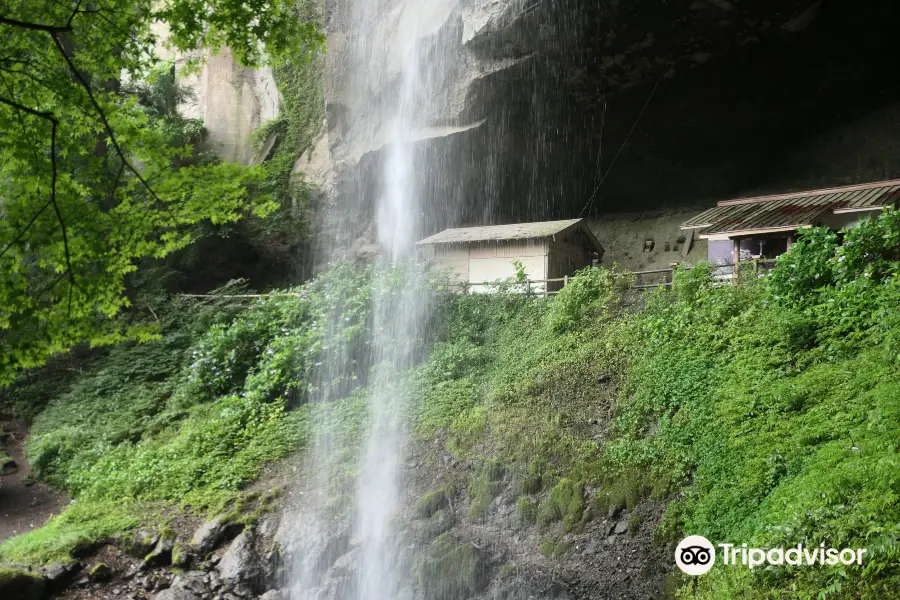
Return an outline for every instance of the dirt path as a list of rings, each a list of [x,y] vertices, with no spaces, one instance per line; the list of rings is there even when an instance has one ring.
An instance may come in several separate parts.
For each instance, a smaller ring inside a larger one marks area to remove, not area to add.
[[[4,420],[0,416],[0,429],[5,433],[0,435],[2,450],[14,460],[18,466],[18,470],[8,475],[0,476],[0,541],[42,526],[50,516],[57,514],[69,501],[67,496],[42,483],[33,483],[30,477],[30,469],[25,458],[23,446],[28,432],[27,424],[19,420]]]

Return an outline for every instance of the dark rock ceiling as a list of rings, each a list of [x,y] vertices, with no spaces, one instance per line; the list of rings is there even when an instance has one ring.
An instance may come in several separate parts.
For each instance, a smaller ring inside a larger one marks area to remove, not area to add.
[[[514,67],[495,70],[468,86],[461,123],[485,122],[464,133],[419,143],[417,166],[428,165],[419,178],[423,234],[448,226],[591,216],[627,211],[703,205],[752,192],[788,190],[809,179],[837,185],[855,177],[845,172],[793,173],[785,170],[786,158],[805,148],[816,136],[842,127],[888,106],[900,106],[900,40],[900,3],[890,0],[538,0],[466,43],[465,60],[476,64],[518,59]],[[380,186],[380,157],[371,152],[344,182],[342,192],[364,199],[357,206],[372,206]]]
[[[895,33],[900,22],[900,7],[891,0],[863,2],[848,0],[699,0],[687,1],[543,0],[499,34],[470,42],[481,55],[528,56],[514,69],[499,72],[483,81],[471,97],[471,117],[487,116],[487,123],[459,153],[470,161],[472,177],[462,193],[470,202],[467,221],[576,217],[593,195],[587,214],[607,212],[699,204],[760,189],[790,187],[790,178],[772,179],[781,158],[813,136],[888,105],[900,103],[900,78],[895,76],[900,50]]]

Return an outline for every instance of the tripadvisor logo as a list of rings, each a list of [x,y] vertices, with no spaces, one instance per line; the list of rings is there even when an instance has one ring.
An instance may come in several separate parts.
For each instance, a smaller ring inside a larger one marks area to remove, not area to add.
[[[723,543],[716,546],[721,549],[722,564],[728,566],[742,565],[752,569],[765,565],[817,566],[853,565],[861,565],[867,549],[837,548],[826,548],[824,542],[818,546],[808,547],[801,544],[790,548],[773,548],[769,549],[749,548],[746,543],[739,546],[729,543]],[[707,573],[716,562],[716,550],[712,543],[703,536],[694,535],[684,538],[677,546],[675,552],[675,561],[680,570],[687,574],[696,576]]]
[[[715,550],[712,544],[707,538],[697,535],[693,535],[685,538],[677,545],[675,552],[675,558],[676,564],[684,573],[695,576],[705,574],[711,569],[715,562]]]

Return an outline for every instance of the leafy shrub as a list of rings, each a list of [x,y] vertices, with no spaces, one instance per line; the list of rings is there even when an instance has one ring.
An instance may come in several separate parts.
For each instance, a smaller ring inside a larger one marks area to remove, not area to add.
[[[364,351],[372,271],[341,263],[312,282],[285,295],[272,295],[237,308],[214,299],[208,304],[178,298],[159,305],[161,338],[141,345],[121,345],[110,350],[102,361],[98,360],[36,418],[26,450],[37,475],[75,495],[80,512],[65,512],[51,529],[59,539],[35,532],[27,543],[13,540],[0,545],[0,559],[58,556],[67,543],[137,521],[133,518],[78,525],[74,514],[94,514],[92,508],[118,502],[131,506],[151,502],[191,506],[196,509],[223,505],[259,474],[262,466],[303,447],[312,421],[342,427],[341,438],[358,436],[365,413],[363,403],[353,394],[365,384],[362,379],[342,388],[347,398],[316,410],[300,405],[312,382],[308,374],[317,361],[322,361],[324,332],[330,327],[351,357]],[[334,419],[321,416],[325,411],[334,411]]]
[[[587,268],[580,271],[560,290],[550,308],[548,315],[548,325],[551,331],[558,333],[576,329],[584,325],[587,320],[602,320],[608,318],[613,310],[619,306],[618,302],[631,281],[631,277],[608,269]]]

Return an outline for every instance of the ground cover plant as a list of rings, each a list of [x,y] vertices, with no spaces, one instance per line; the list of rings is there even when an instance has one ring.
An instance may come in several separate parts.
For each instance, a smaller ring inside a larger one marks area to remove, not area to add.
[[[896,439],[900,413],[900,215],[892,210],[839,236],[817,229],[803,234],[769,277],[719,285],[708,265],[678,272],[672,287],[642,297],[629,288],[631,276],[602,269],[586,269],[551,299],[513,292],[514,282],[501,285],[499,294],[448,294],[440,276],[429,282],[435,305],[427,358],[406,375],[411,421],[417,438],[442,440],[448,450],[474,465],[472,475],[425,495],[416,509],[423,514],[438,512],[460,488],[472,498],[466,519],[478,520],[503,486],[513,483],[522,517],[542,532],[541,552],[553,557],[569,551],[566,535],[615,506],[631,508],[648,496],[666,506],[656,543],[670,544],[689,532],[720,541],[762,546],[827,545],[867,548],[868,559],[858,567],[715,569],[703,578],[677,580],[680,598],[885,597],[900,584],[898,557],[900,471]],[[171,300],[155,306],[163,336],[143,345],[120,345],[87,363],[82,374],[39,389],[53,389],[54,399],[36,417],[28,453],[40,477],[71,492],[77,501],[45,528],[0,544],[0,560],[33,563],[64,558],[76,542],[121,533],[139,524],[140,510],[148,505],[216,510],[228,504],[265,464],[303,448],[313,428],[340,422],[349,440],[365,428],[365,372],[354,369],[368,350],[373,271],[343,262],[306,285],[254,302]],[[339,340],[345,362],[329,381],[313,376],[330,340]],[[305,402],[325,386],[332,388],[339,419],[320,419]],[[33,377],[10,390],[36,398]]]

